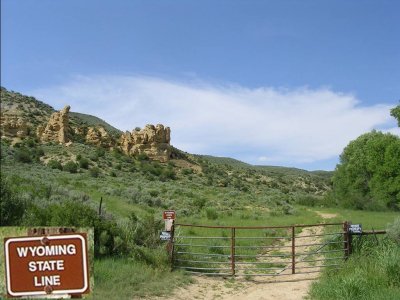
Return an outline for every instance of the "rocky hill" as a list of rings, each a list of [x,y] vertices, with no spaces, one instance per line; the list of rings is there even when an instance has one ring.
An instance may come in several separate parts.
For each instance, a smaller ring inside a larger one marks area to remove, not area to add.
[[[293,204],[320,205],[324,195],[331,187],[329,172],[310,172],[293,168],[254,166],[228,158],[193,155],[174,148],[170,137],[171,129],[163,125],[146,125],[141,129],[137,128],[129,132],[122,133],[102,120],[92,116],[71,113],[69,105],[57,112],[50,106],[32,97],[1,89],[1,146],[2,171],[22,182],[29,182],[26,188],[46,186],[53,191],[62,191],[67,184],[69,190],[85,194],[90,199],[98,199],[102,196],[114,199],[113,210],[123,215],[132,210],[136,211],[148,207],[176,208],[183,215],[194,213],[210,207],[222,212],[242,207],[276,210],[280,213],[294,213]]]

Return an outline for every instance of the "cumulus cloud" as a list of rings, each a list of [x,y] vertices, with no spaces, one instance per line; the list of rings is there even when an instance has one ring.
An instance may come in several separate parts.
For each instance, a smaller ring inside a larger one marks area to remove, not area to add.
[[[381,105],[364,106],[354,95],[335,92],[327,88],[311,89],[305,87],[294,89],[282,89],[270,87],[251,88],[230,84],[214,84],[198,80],[180,81],[144,76],[78,76],[64,84],[29,92],[58,109],[69,103],[74,111],[95,115],[100,117],[121,130],[128,130],[150,123],[162,123],[172,128],[172,145],[188,152],[232,157],[256,164],[276,164],[297,166],[337,158],[349,141],[374,128],[381,128],[393,132],[394,123],[389,114],[389,109],[394,105]]]

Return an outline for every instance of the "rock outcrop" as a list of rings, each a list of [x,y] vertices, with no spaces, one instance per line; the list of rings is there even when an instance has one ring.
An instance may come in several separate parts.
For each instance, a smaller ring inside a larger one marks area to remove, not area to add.
[[[113,140],[106,130],[101,126],[96,126],[98,127],[89,127],[86,136],[86,141],[87,143],[106,148],[110,148],[113,147]]]
[[[120,146],[122,151],[126,154],[131,155],[146,154],[149,158],[163,162],[167,162],[171,158],[172,152],[172,148],[170,145],[170,128],[159,124],[155,126],[153,125],[146,125],[144,129],[140,130],[134,130],[130,132],[123,133],[120,139]]]
[[[65,144],[70,141],[69,136],[70,129],[69,124],[69,114],[70,106],[65,106],[60,112],[56,112],[51,115],[49,120],[45,127],[41,126],[38,126],[37,131],[37,135],[39,139],[43,142],[57,142],[61,144]]]
[[[4,115],[2,114],[0,118],[1,137],[8,137],[12,138],[16,137],[23,138],[27,136],[28,134],[28,126],[26,122],[20,117],[11,115]]]

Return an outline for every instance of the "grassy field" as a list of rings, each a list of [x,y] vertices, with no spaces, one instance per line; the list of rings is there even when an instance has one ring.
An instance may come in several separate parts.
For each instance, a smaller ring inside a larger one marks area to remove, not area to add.
[[[388,224],[393,222],[393,221],[400,216],[400,212],[392,212],[388,211],[384,212],[374,211],[369,211],[353,210],[337,208],[322,208],[317,210],[323,213],[336,214],[337,216],[331,220],[338,221],[350,221],[354,224],[361,223],[364,230],[376,230],[385,229]]]

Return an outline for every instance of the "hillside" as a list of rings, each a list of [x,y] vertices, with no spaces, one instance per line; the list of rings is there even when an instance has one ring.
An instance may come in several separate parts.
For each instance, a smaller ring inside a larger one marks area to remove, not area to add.
[[[16,141],[6,137],[2,139],[2,167],[6,174],[16,176],[32,185],[56,186],[63,188],[65,180],[76,182],[69,190],[85,194],[96,203],[101,196],[112,198],[114,203],[109,212],[126,215],[130,211],[141,211],[150,207],[157,208],[175,208],[185,215],[203,212],[204,207],[214,208],[222,212],[231,210],[238,207],[265,207],[285,213],[293,213],[293,203],[305,202],[317,203],[330,188],[330,173],[322,174],[291,168],[259,166],[254,166],[229,158],[220,158],[209,156],[190,155],[172,147],[173,157],[166,163],[154,161],[143,155],[125,155],[117,142],[113,148],[101,147],[85,142],[84,136],[74,133],[85,130],[92,125],[101,125],[117,139],[120,131],[99,118],[79,113],[70,113],[72,144],[67,147],[59,144],[40,141],[35,135],[35,130],[31,130],[27,137]],[[54,111],[52,107],[32,97],[25,96],[2,88],[2,113],[6,115],[19,115],[28,124],[32,124],[35,128],[46,121]],[[50,182],[39,178],[54,178]],[[42,174],[35,177],[32,172]]]
[[[234,159],[185,153],[169,144],[168,127],[152,126],[126,133],[120,134],[104,121],[92,116],[76,113],[69,113],[69,106],[57,113],[53,108],[37,99],[2,89],[2,119],[0,198],[1,213],[0,226],[45,226],[94,227],[94,255],[96,285],[93,294],[89,299],[139,299],[167,295],[190,283],[191,278],[179,271],[172,272],[164,243],[160,242],[159,233],[163,228],[161,212],[166,209],[176,210],[178,222],[194,224],[262,226],[317,223],[324,222],[321,212],[326,200],[325,196],[331,189],[331,172],[318,171],[310,172],[301,169],[270,166],[253,166]],[[141,139],[143,135],[153,132],[160,134],[152,139],[170,151],[167,161],[161,162],[143,153],[124,152],[129,144],[123,144],[122,134],[126,138]],[[327,214],[336,220],[363,220],[363,226],[380,228],[397,216],[395,212],[373,213],[369,212],[337,211],[329,209]],[[201,237],[210,233],[190,229],[187,233]],[[239,285],[245,295],[244,285],[229,282],[235,290]],[[59,132],[65,133],[63,142],[57,141]],[[100,138],[95,145],[87,136]],[[220,231],[223,238],[228,237],[225,232]],[[0,281],[0,294],[4,287]],[[24,135],[12,136],[23,131]],[[259,232],[265,237],[266,231]],[[43,140],[44,135],[51,140]]]
[[[97,117],[91,115],[75,112],[71,112],[70,114],[72,118],[88,126],[95,126],[99,125],[104,127],[107,131],[114,135],[119,135],[123,132],[118,129],[112,126],[105,121]]]

